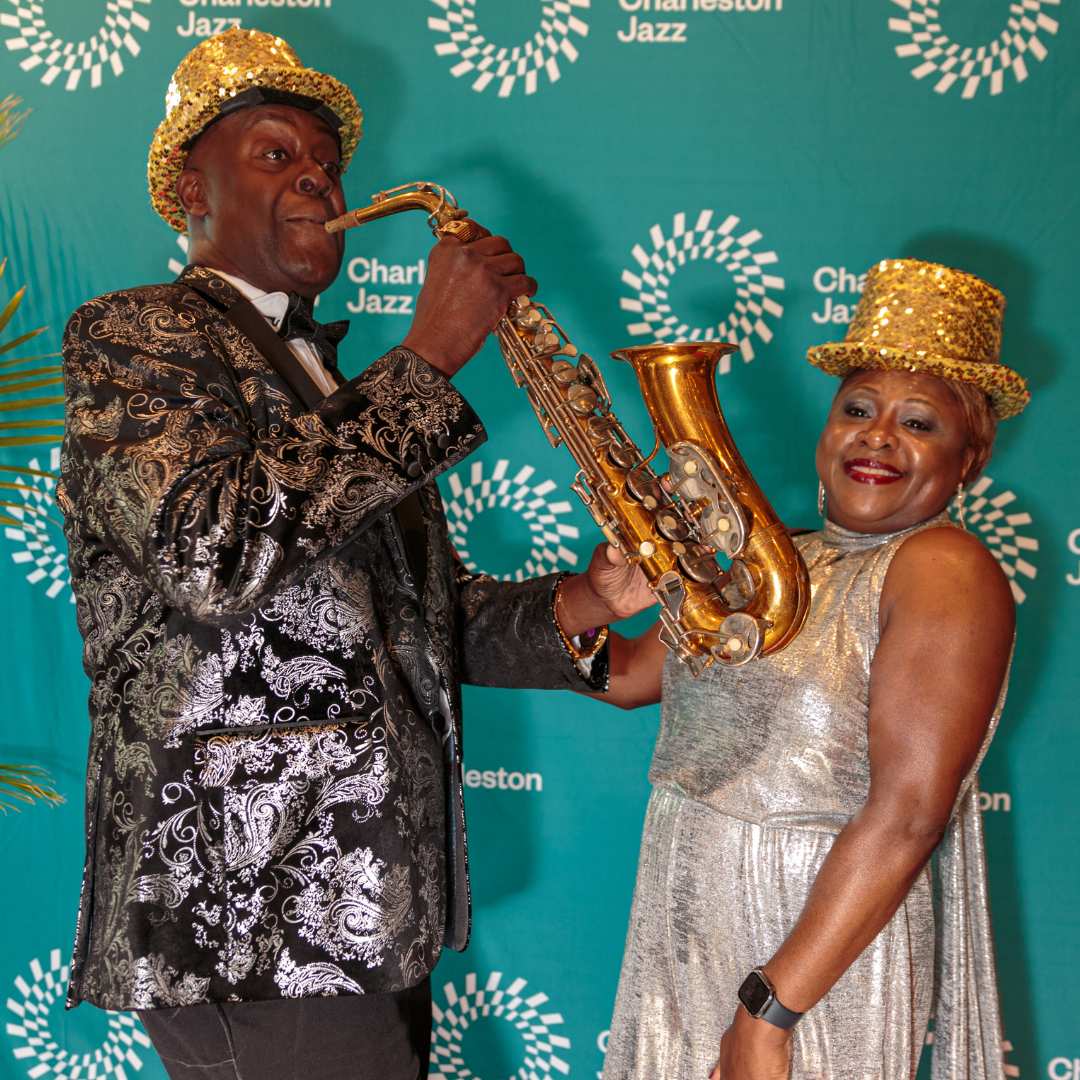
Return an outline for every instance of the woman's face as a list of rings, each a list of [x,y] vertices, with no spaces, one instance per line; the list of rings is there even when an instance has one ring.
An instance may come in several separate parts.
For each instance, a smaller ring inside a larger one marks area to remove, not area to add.
[[[907,528],[940,512],[947,505],[974,458],[961,406],[940,378],[922,373],[868,370],[855,373],[841,384],[816,449],[816,468],[826,491],[828,519],[846,528],[867,533],[885,533]]]

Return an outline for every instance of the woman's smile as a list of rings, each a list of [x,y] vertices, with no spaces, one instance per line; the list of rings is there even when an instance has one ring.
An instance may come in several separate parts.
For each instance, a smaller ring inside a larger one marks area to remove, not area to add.
[[[845,474],[851,479],[859,483],[874,485],[890,484],[902,478],[904,474],[899,470],[890,465],[874,459],[864,458],[856,458],[844,462],[843,467]]]

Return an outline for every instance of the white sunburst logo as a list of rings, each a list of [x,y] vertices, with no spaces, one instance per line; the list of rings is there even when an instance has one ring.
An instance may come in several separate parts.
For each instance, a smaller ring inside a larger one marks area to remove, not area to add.
[[[433,1028],[432,1033],[431,1070],[432,1080],[477,1080],[480,1066],[467,1064],[463,1051],[464,1034],[477,1024],[493,1018],[513,1026],[521,1036],[521,1064],[511,1075],[522,1080],[550,1080],[554,1074],[570,1075],[570,1065],[559,1055],[571,1048],[570,1039],[557,1031],[564,1023],[561,1013],[546,1011],[550,1001],[545,993],[526,993],[527,981],[519,977],[504,985],[502,972],[492,972],[482,987],[475,972],[465,976],[463,993],[450,981],[443,986],[444,1002],[432,1005]]]
[[[40,81],[47,86],[60,80],[66,91],[74,91],[82,85],[101,87],[105,70],[118,77],[124,72],[124,56],[137,57],[141,49],[136,34],[148,31],[151,25],[142,10],[150,6],[151,0],[104,0],[102,24],[90,38],[82,41],[70,41],[58,36],[48,26],[45,13],[47,0],[0,0],[0,26],[14,31],[5,42],[7,50],[23,55],[19,66],[26,71],[41,69]],[[80,0],[80,7],[93,1]],[[51,11],[60,6],[54,2]]]
[[[903,16],[889,18],[889,29],[909,40],[894,49],[898,57],[917,61],[910,74],[918,81],[932,76],[935,93],[944,94],[958,86],[962,99],[973,99],[985,85],[991,95],[1001,94],[1005,87],[1006,73],[1017,83],[1025,81],[1029,75],[1028,61],[1042,62],[1047,56],[1046,36],[1056,35],[1060,23],[1049,13],[1060,8],[1061,0],[1025,0],[1021,3],[999,0],[1005,19],[1005,26],[993,41],[977,46],[964,46],[951,41],[942,25],[942,11],[948,12],[949,0],[890,0],[906,12]]]
[[[981,538],[994,555],[1008,578],[1014,598],[1018,604],[1024,602],[1027,595],[1021,584],[1021,579],[1034,580],[1038,570],[1027,558],[1039,550],[1039,541],[1023,531],[1033,523],[1028,513],[1012,508],[1017,496],[1009,490],[993,493],[994,480],[985,474],[972,485],[965,496],[964,515],[967,529]],[[955,507],[951,513],[956,518]]]
[[[591,0],[536,0],[539,17],[539,27],[525,43],[511,47],[499,46],[489,42],[479,28],[476,10],[477,0],[430,0],[442,11],[441,15],[428,17],[428,27],[443,38],[434,48],[437,55],[454,59],[449,73],[456,78],[469,77],[473,91],[482,92],[493,86],[499,98],[508,98],[519,88],[527,95],[535,94],[541,85],[557,82],[561,76],[561,63],[575,63],[580,55],[575,40],[587,37],[588,27],[579,14],[589,8]]]
[[[658,224],[651,227],[649,245],[638,244],[631,250],[637,268],[624,270],[621,281],[634,292],[620,299],[620,309],[639,317],[626,326],[631,336],[646,336],[652,341],[736,341],[746,363],[754,358],[753,339],[767,344],[774,336],[768,320],[781,318],[784,309],[775,298],[786,287],[783,278],[772,272],[779,259],[775,251],[761,249],[762,232],[745,226],[737,215],[729,215],[715,224],[713,209],[701,210],[692,226],[688,226],[686,213],[675,213],[669,234]],[[727,271],[735,285],[736,299],[731,311],[711,326],[693,326],[671,309],[670,285],[681,267],[696,261],[710,262]],[[718,370],[725,375],[731,368],[730,356],[722,357]]]
[[[39,959],[32,960],[25,975],[17,975],[7,1005],[9,1016],[5,1031],[11,1041],[14,1056],[26,1070],[26,1075],[34,1080],[45,1077],[55,1080],[87,1080],[104,1077],[127,1080],[129,1070],[134,1073],[142,1070],[144,1063],[139,1050],[151,1051],[151,1042],[133,1014],[108,1011],[108,1033],[103,1043],[92,1051],[77,1053],[63,1048],[52,1032],[51,1021],[62,1018],[69,973],[67,965],[62,964],[60,949],[53,949],[47,969]]]
[[[468,470],[468,481],[463,480],[464,469],[450,473],[446,481],[450,496],[445,507],[450,538],[465,567],[471,572],[484,572],[477,564],[469,549],[468,533],[471,525],[481,514],[494,510],[505,510],[519,517],[527,530],[531,547],[524,564],[513,572],[494,575],[503,580],[521,581],[576,566],[578,559],[577,554],[565,546],[566,541],[579,539],[579,528],[560,520],[572,512],[571,504],[565,500],[550,501],[549,496],[559,488],[552,479],[534,483],[535,468],[527,465],[512,473],[508,459],[499,459],[490,473],[486,475],[483,461],[473,461]]]
[[[179,257],[175,255],[169,258],[168,263],[168,269],[171,274],[175,276],[179,275],[186,267],[189,248],[189,239],[187,235],[182,234],[176,237],[176,244],[180,253]]]
[[[29,460],[24,474],[17,476],[14,484],[22,500],[22,506],[10,501],[5,506],[6,515],[19,523],[5,526],[4,535],[15,547],[11,554],[12,560],[26,571],[26,580],[32,584],[44,586],[48,598],[57,598],[67,589],[71,603],[76,599],[70,589],[70,573],[63,534],[63,525],[55,499],[55,493],[60,461],[60,447],[54,447],[46,467],[36,458]]]

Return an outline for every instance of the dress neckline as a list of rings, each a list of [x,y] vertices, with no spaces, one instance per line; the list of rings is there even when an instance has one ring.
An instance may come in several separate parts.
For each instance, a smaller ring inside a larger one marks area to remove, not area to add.
[[[827,519],[819,535],[825,545],[844,551],[862,551],[877,547],[899,538],[926,528],[953,524],[946,510],[932,517],[904,529],[888,533],[868,533],[849,530]]]

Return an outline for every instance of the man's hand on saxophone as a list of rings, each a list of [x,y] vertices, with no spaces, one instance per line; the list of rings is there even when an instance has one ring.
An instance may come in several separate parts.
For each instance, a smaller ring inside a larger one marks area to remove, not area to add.
[[[444,236],[434,245],[429,256],[426,280],[418,298],[413,324],[403,343],[448,377],[452,377],[478,350],[517,296],[535,294],[537,282],[525,273],[524,261],[505,238],[492,235],[477,225],[481,236],[466,243],[452,236]]]
[[[587,629],[603,626],[629,617],[655,604],[656,598],[639,567],[628,562],[616,548],[603,541],[595,548],[587,572],[566,577],[560,585],[556,615],[561,629],[569,637],[577,636]]]

